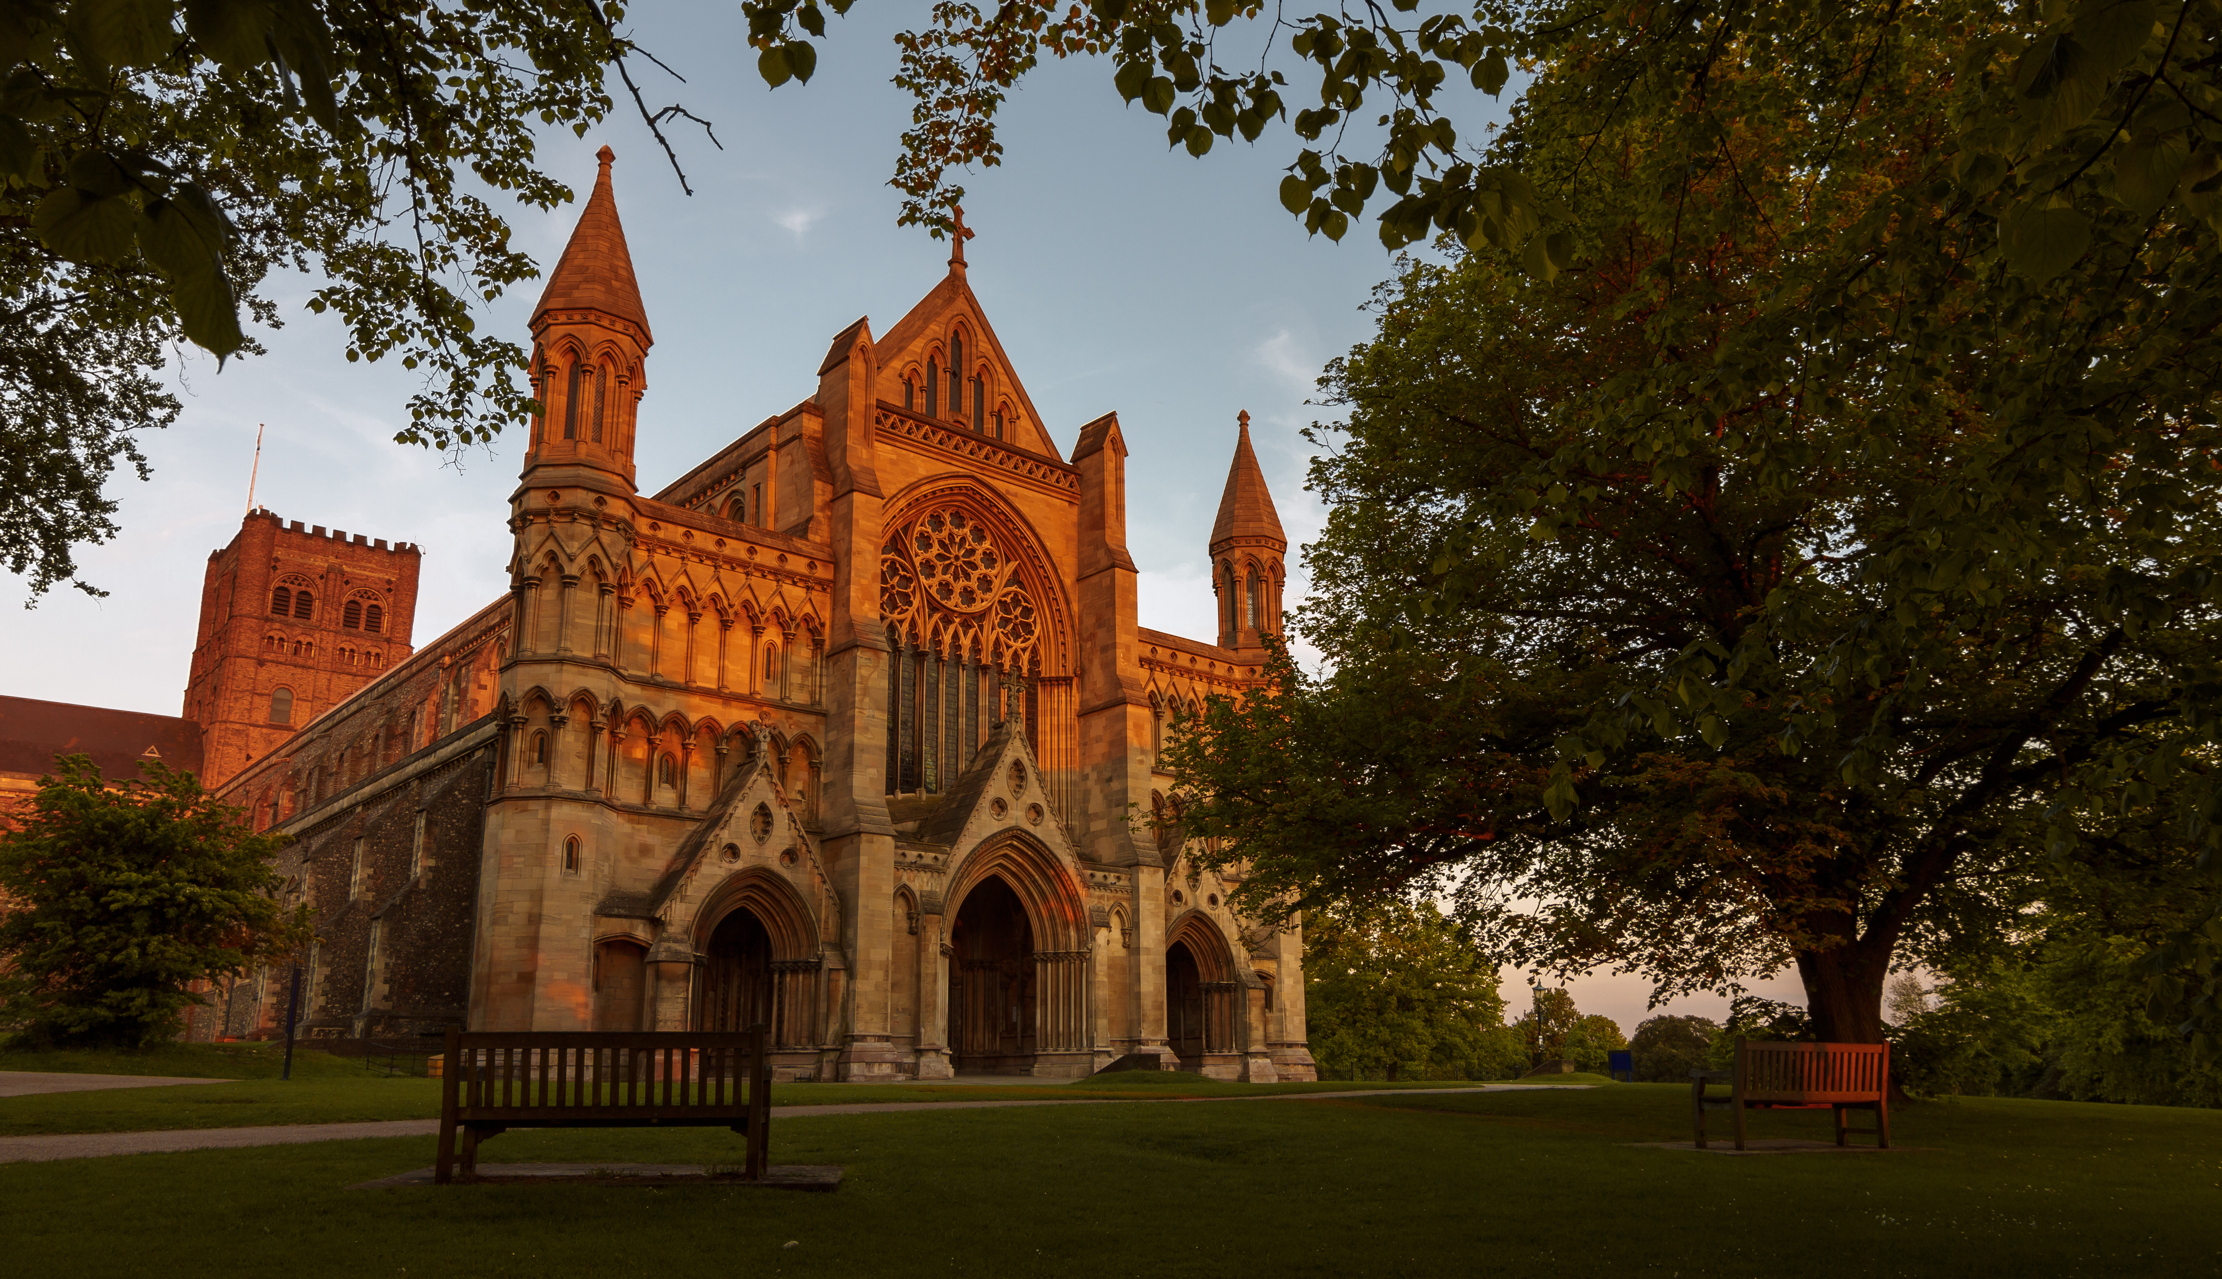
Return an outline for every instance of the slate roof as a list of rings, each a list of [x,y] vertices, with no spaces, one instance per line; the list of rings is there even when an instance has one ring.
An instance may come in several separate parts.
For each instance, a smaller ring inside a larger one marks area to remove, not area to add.
[[[158,758],[170,768],[198,773],[202,763],[201,728],[196,722],[176,717],[0,695],[0,773],[34,777],[54,773],[56,755],[78,753],[90,755],[105,779],[128,780],[140,777],[142,762]]]

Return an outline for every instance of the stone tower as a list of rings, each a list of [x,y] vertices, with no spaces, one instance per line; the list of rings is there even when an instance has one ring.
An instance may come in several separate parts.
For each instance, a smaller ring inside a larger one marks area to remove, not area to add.
[[[409,656],[421,554],[416,546],[293,522],[289,526],[265,508],[248,513],[232,543],[209,555],[199,625],[181,716],[202,725],[202,782],[214,788],[286,740],[301,727]]]
[[[1238,652],[1255,652],[1263,648],[1263,636],[1280,636],[1287,541],[1254,453],[1249,431],[1249,414],[1240,412],[1238,441],[1209,544],[1219,616],[1219,646]]]

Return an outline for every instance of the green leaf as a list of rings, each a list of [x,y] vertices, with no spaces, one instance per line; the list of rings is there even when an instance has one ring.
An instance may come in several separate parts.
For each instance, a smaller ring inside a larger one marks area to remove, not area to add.
[[[1137,59],[1120,61],[1114,76],[1114,85],[1124,101],[1131,102],[1142,95],[1149,81],[1151,68],[1147,62]]]
[[[1279,188],[1279,195],[1281,202],[1287,210],[1293,214],[1301,215],[1308,209],[1311,198],[1311,188],[1302,178],[1294,174],[1289,174],[1283,178]]]
[[[787,46],[787,59],[797,81],[807,82],[814,73],[817,54],[815,46],[805,42],[798,41]]]
[[[2186,134],[2174,133],[2156,139],[2140,140],[2121,150],[2114,162],[2116,192],[2125,204],[2143,216],[2151,216],[2166,204],[2182,176],[2190,154]]]
[[[211,274],[173,282],[172,297],[185,335],[191,340],[221,358],[239,349],[244,340],[237,313],[237,302],[227,277],[219,270]]]
[[[1546,282],[1553,280],[1560,269],[1558,264],[1552,260],[1544,236],[1531,236],[1521,252],[1521,266],[1531,277]]]
[[[147,66],[159,61],[171,48],[176,37],[171,25],[171,5],[165,0],[75,0],[69,9],[65,25],[84,52],[105,66]]]
[[[2070,207],[2041,208],[2027,201],[2009,212],[2001,222],[2002,243],[2010,269],[2034,283],[2046,283],[2068,269],[2089,249],[2092,231],[2087,217]]]
[[[1503,55],[1491,55],[1476,62],[1472,69],[1471,80],[1474,87],[1492,96],[1498,95],[1508,80],[1509,69]]]
[[[769,87],[777,88],[792,78],[793,73],[788,59],[786,46],[776,45],[765,50],[759,55],[758,71]]]
[[[127,200],[116,196],[102,197],[66,185],[49,193],[36,207],[32,216],[32,229],[47,246],[66,260],[83,264],[115,263],[128,259],[134,250],[139,213]]]
[[[2091,0],[2074,18],[2073,29],[2078,42],[2088,53],[2095,73],[2102,79],[2110,78],[2130,63],[2155,36],[2159,9],[2156,0]]]
[[[20,120],[7,116],[0,116],[0,178],[28,179],[33,176],[38,150],[28,130]]]
[[[1171,111],[1175,98],[1175,87],[1168,77],[1156,76],[1147,80],[1141,95],[1145,109],[1153,113],[1163,115]]]
[[[267,39],[269,26],[267,8],[254,0],[185,0],[185,28],[205,56],[231,72],[244,72],[269,61]]]

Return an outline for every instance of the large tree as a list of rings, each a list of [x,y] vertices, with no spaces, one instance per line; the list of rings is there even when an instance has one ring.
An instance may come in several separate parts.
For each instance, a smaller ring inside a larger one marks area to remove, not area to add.
[[[997,116],[1040,57],[1103,56],[1122,96],[1165,118],[1169,141],[1194,153],[1286,123],[1296,136],[1282,201],[1312,229],[1336,238],[1369,210],[1392,248],[1442,231],[1482,261],[1500,330],[1565,304],[1509,278],[1514,261],[1544,290],[1568,267],[1601,306],[1572,331],[1501,332],[1512,350],[1563,343],[1553,402],[1516,401],[1508,367],[1489,410],[1424,441],[1458,485],[1406,495],[1425,556],[1384,555],[1375,581],[1336,584],[1376,607],[1341,609],[1366,646],[1327,650],[1412,680],[1490,681],[1458,630],[1540,615],[1515,687],[1469,705],[1489,733],[1540,733],[1485,767],[1535,793],[1480,820],[1430,806],[1356,836],[1351,869],[1395,879],[1509,847],[1551,847],[1572,866],[1631,836],[1637,795],[1652,804],[1634,864],[1551,880],[1606,913],[1596,927],[1561,918],[1569,954],[1633,936],[1670,984],[1797,955],[1825,1024],[1852,1038],[1879,1034],[1879,977],[1902,941],[1944,933],[1996,862],[2071,851],[2094,810],[2166,791],[2178,838],[2212,848],[2222,790],[2178,768],[2213,747],[2219,684],[2204,655],[2217,578],[2210,541],[2222,198],[2222,0],[1804,4],[1404,0],[1307,12],[1220,0],[1013,0],[992,9],[950,2],[901,42],[917,112],[896,177],[910,218],[944,228],[963,166],[998,163]],[[818,0],[745,0],[766,79],[808,78],[826,22]],[[2222,916],[2209,911],[2159,958],[2188,1026],[2222,1030],[2215,975]],[[1471,751],[1367,749],[1306,762],[1459,771]],[[1678,541],[1638,573],[1598,577],[1604,541],[1659,531]],[[1320,485],[1347,521],[1382,494],[1330,466]],[[1484,129],[1468,86],[1518,93],[1510,129]],[[1709,944],[1667,947],[1685,895]],[[1704,847],[1762,877],[1699,874]],[[1556,610],[1535,590],[1551,570],[1569,594]],[[1238,854],[1271,849],[1226,827]],[[1506,614],[1509,573],[1529,607]]]
[[[1392,247],[1445,231],[1464,256],[1447,279],[1407,278],[1380,340],[1336,376],[1351,411],[1348,446],[1315,477],[1335,516],[1315,566],[1328,595],[1304,622],[1336,669],[1212,726],[1227,747],[1189,759],[1197,829],[1281,872],[1249,881],[1256,898],[1440,878],[1464,887],[1477,918],[1536,955],[1643,967],[1672,990],[1796,962],[1824,1034],[1877,1038],[1882,978],[1894,961],[1982,936],[2000,884],[2040,855],[2073,856],[2080,830],[2110,805],[2165,802],[2178,838],[2211,847],[2222,797],[2211,775],[2182,768],[2216,746],[2213,411],[2222,318],[2222,68],[2217,0],[1940,4],[1394,3],[1305,14],[1229,3],[1012,2],[990,12],[951,3],[905,45],[918,111],[899,176],[917,220],[941,221],[962,163],[996,161],[995,114],[1040,55],[1106,54],[1121,94],[1166,117],[1171,140],[1194,151],[1286,121],[1299,137],[1283,201],[1330,237],[1370,207]],[[750,0],[766,76],[806,73],[823,16],[814,3]],[[2169,955],[2193,1021],[2214,1022],[2213,915]],[[1478,129],[1461,84],[1519,93],[1508,129]],[[1502,905],[1508,891],[1546,903],[1526,916]]]
[[[11,829],[0,833],[0,1025],[42,1043],[142,1047],[177,1035],[183,1010],[198,1001],[191,988],[289,953],[308,939],[306,907],[285,907],[277,898],[282,882],[270,860],[285,840],[252,832],[240,810],[221,804],[190,775],[151,763],[143,780],[111,782],[85,756],[62,756]]]
[[[283,319],[257,288],[272,269],[312,272],[311,309],[342,321],[349,360],[393,358],[424,376],[399,439],[440,448],[483,441],[531,410],[519,345],[477,332],[473,313],[537,270],[510,242],[504,197],[542,209],[570,199],[570,190],[535,166],[537,128],[584,130],[612,108],[603,75],[613,66],[631,88],[621,7],[592,0],[67,0],[5,0],[0,22],[0,563],[39,592],[76,578],[75,547],[114,535],[116,502],[102,490],[119,463],[147,474],[138,435],[171,424],[180,408],[162,381],[184,341],[224,357],[258,350],[240,319],[274,327]]]

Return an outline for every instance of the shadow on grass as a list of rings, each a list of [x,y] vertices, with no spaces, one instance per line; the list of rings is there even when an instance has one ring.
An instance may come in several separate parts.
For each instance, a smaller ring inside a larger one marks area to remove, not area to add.
[[[351,1192],[345,1186],[430,1163],[430,1138],[0,1166],[12,1270],[47,1277],[135,1273],[157,1256],[164,1275],[393,1275],[552,1276],[628,1274],[649,1264],[657,1275],[1242,1275],[2080,1275],[2213,1273],[2211,1222],[2222,1114],[2062,1103],[1970,1101],[1905,1110],[1903,1139],[1932,1151],[1889,1158],[1712,1159],[1626,1144],[1682,1136],[1686,1089],[1637,1085],[1611,1089],[1357,1099],[1268,1106],[1133,1106],[911,1112],[789,1121],[773,1130],[776,1162],[845,1165],[849,1179],[833,1196],[783,1196],[700,1187],[494,1186]],[[489,1161],[730,1162],[739,1144],[730,1134],[692,1131],[507,1133],[486,1147]],[[1791,1129],[1827,1116],[1784,1113],[1758,1121]]]

